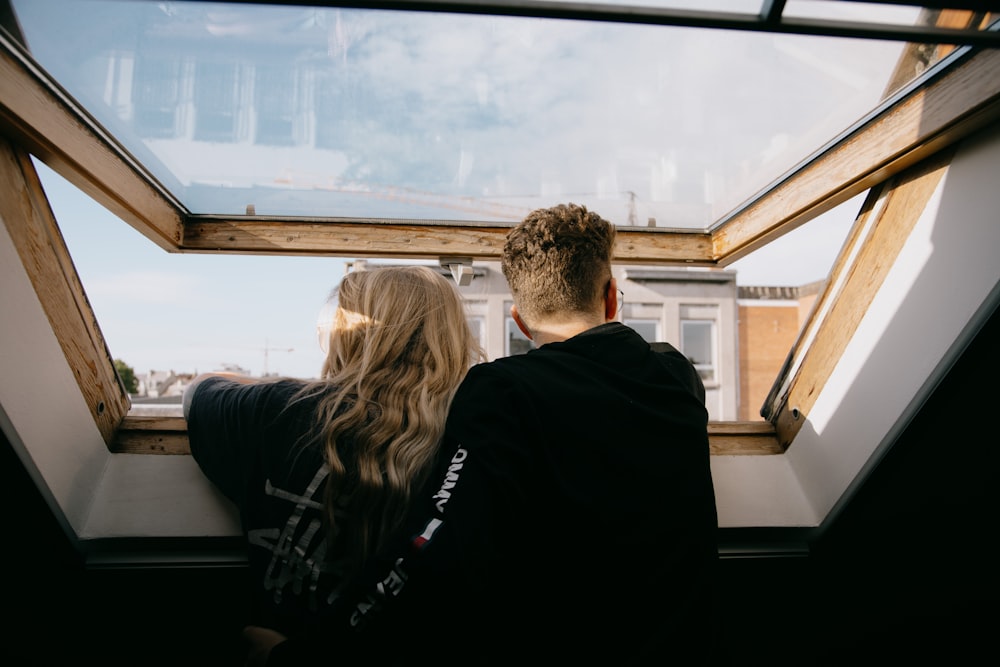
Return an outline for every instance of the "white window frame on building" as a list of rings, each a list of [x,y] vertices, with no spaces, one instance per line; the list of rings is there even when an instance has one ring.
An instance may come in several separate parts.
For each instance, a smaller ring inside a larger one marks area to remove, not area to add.
[[[684,320],[712,322],[712,379],[705,380],[707,406],[712,421],[735,420],[739,410],[738,306],[735,272],[712,270],[714,271],[691,270],[650,266],[621,266],[615,268],[619,285],[626,296],[621,318],[624,323],[658,321],[657,342],[667,342],[683,352],[682,328]]]
[[[718,353],[717,318],[708,313],[702,312],[703,316],[691,315],[696,312],[715,310],[710,307],[692,306],[682,306],[680,322],[680,349],[689,359],[698,371],[706,386],[717,386],[720,381],[720,370],[718,366]]]

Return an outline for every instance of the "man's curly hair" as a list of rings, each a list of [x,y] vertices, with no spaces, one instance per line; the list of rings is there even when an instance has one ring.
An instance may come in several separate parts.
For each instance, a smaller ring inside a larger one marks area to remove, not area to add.
[[[570,203],[533,211],[507,234],[502,256],[502,270],[508,282],[520,315],[529,326],[539,318],[545,318],[561,313],[575,313],[591,311],[602,298],[611,275],[611,260],[616,234],[615,226],[584,206]]]

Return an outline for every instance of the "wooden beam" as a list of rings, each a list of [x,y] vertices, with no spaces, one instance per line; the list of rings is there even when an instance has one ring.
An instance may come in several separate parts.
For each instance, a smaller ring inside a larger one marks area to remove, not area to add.
[[[614,261],[623,264],[676,264],[688,266],[717,266],[713,254],[712,237],[708,233],[693,231],[619,228],[616,236],[617,240]]]
[[[187,433],[187,423],[183,417],[147,417],[127,416],[116,433],[111,446],[112,451],[118,453],[172,455],[189,455],[190,451]]]
[[[112,452],[123,453],[161,455],[189,455],[190,451],[187,435],[187,424],[183,417],[166,417],[126,416],[116,434],[111,446]],[[783,450],[778,443],[773,425],[767,422],[713,422],[709,424],[710,454],[715,455],[768,455],[781,454]]]
[[[723,267],[898,173],[1000,118],[1000,49],[981,51],[952,67],[942,75],[911,91],[900,100],[838,141],[830,148],[740,210],[713,232],[714,259]]]
[[[893,72],[884,91],[883,100],[913,80],[929,67],[955,50],[958,46],[948,43],[918,42],[908,42],[904,47]],[[924,8],[917,20],[921,22],[938,28],[983,31],[1000,15],[987,12],[975,12],[967,10],[939,9]]]
[[[8,231],[84,398],[105,441],[110,444],[117,426],[129,409],[129,397],[119,380],[111,357],[63,238],[49,206],[30,156],[0,136],[0,218]],[[3,317],[17,317],[17,313],[6,313]]]
[[[954,152],[950,150],[937,154],[934,158],[912,168],[870,194],[834,266],[826,288],[817,301],[766,404],[767,418],[775,424],[778,442],[787,449],[807,419],[808,415],[914,227],[947,170]]]
[[[466,256],[478,259],[499,257],[504,237],[510,227],[433,224],[422,224],[418,221],[371,221],[351,219],[300,219],[253,216],[244,218],[213,216],[192,216],[185,224],[181,250],[186,252],[229,253],[246,254],[251,253],[272,254],[402,258],[407,257],[436,257],[444,255]]]
[[[150,177],[125,156],[124,152],[115,144],[51,82],[7,36],[0,32],[0,129],[62,176],[162,248],[173,252],[181,238],[183,214],[179,206],[153,185]]]
[[[499,259],[505,236],[511,226],[459,223],[437,223],[422,221],[375,221],[355,219],[321,219],[271,218],[260,216],[242,217],[190,216],[184,227],[183,239],[179,249],[184,252],[347,256],[363,258],[436,258],[442,256],[464,256],[482,260]],[[711,238],[707,233],[672,230],[638,230],[623,228],[618,231],[614,262],[619,263],[649,263],[714,266],[711,254]]]
[[[711,455],[772,455],[781,454],[786,450],[778,440],[774,427],[770,422],[753,421],[749,422],[710,422],[708,428]]]

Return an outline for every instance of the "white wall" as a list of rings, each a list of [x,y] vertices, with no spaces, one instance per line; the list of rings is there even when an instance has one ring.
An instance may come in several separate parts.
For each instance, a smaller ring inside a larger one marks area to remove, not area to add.
[[[3,430],[51,506],[57,518],[69,531],[80,533],[110,455],[45,314],[4,223],[0,230],[0,413]]]
[[[762,458],[746,461],[736,457],[713,457],[722,526],[784,526],[819,525],[835,511],[858,480],[876,464],[1000,300],[1000,180],[1000,126],[967,139],[912,233],[792,445],[779,464]],[[941,456],[962,455],[960,436],[952,443],[941,443]],[[981,419],[983,415],[955,415],[957,432],[963,419]],[[794,486],[784,477],[789,472],[798,482]]]

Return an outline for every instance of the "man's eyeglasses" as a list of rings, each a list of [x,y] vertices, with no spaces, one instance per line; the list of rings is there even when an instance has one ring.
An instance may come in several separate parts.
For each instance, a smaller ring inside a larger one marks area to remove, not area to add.
[[[617,301],[617,307],[615,315],[616,317],[621,314],[623,308],[624,298],[624,294],[622,290],[618,288],[617,293],[618,298]]]

